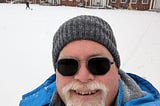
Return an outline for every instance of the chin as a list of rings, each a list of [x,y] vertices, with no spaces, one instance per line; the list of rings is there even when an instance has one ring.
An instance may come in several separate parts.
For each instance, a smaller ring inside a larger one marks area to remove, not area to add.
[[[63,97],[64,102],[66,105],[67,106],[105,106],[106,100],[108,93],[108,89],[104,84],[97,82],[92,82],[83,84],[83,83],[76,82],[72,82],[66,86],[62,89],[62,93],[64,98]]]

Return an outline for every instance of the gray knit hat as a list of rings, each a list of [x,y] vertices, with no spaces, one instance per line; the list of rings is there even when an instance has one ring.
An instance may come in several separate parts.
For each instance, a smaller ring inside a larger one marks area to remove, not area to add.
[[[113,57],[116,64],[119,69],[120,65],[120,59],[119,54],[117,50],[117,47],[115,39],[111,28],[107,22],[100,18],[95,16],[83,15],[72,18],[61,25],[55,34],[53,40],[53,48],[52,50],[53,64],[55,67],[55,63],[56,63],[59,56],[59,54],[65,45],[66,45],[70,42],[76,40],[82,39],[87,40],[91,40],[99,43],[106,47],[109,51]]]

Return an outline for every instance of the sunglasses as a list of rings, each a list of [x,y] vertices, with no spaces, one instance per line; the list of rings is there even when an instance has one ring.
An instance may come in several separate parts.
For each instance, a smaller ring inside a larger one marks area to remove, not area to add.
[[[88,59],[86,62],[86,66],[90,73],[94,75],[104,75],[109,71],[111,66],[114,63],[112,62],[107,58],[105,57],[95,57]],[[56,67],[55,67],[61,75],[66,76],[71,76],[75,75],[78,71],[80,67],[80,60],[79,60],[72,58],[66,58],[58,60],[57,64],[56,62]]]

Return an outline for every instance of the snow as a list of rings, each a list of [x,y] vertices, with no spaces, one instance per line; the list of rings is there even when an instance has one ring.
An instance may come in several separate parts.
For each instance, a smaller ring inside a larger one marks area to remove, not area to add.
[[[38,86],[54,73],[54,70],[52,64],[52,55],[51,57],[53,35],[57,29],[62,23],[70,18],[83,14],[93,15],[101,17],[109,23],[113,29],[115,36],[117,40],[118,48],[121,58],[121,68],[127,72],[134,73],[139,75],[148,80],[160,91],[160,67],[159,69],[160,61],[160,29],[160,13],[145,11],[136,11],[122,10],[88,9],[75,7],[55,6],[50,6],[30,5],[32,10],[25,10],[25,4],[0,4],[0,73],[0,82],[1,86],[0,95],[0,106],[16,106],[18,105],[22,95],[32,90]]]

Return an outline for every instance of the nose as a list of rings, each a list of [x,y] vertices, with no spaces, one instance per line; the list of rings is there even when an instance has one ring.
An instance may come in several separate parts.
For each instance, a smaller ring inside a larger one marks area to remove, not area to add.
[[[94,78],[95,76],[91,74],[87,68],[85,63],[81,63],[81,65],[78,71],[74,77],[74,79],[78,80],[82,82],[87,82],[93,80],[94,80]]]

